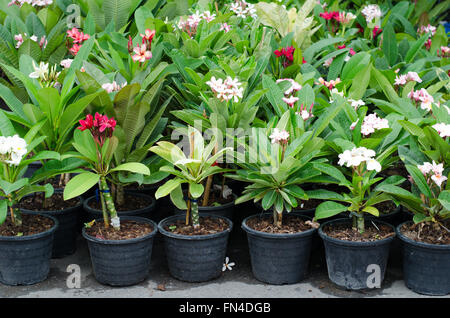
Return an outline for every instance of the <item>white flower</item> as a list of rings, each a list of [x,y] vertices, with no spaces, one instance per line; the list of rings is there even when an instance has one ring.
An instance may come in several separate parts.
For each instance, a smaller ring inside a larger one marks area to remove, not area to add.
[[[109,93],[115,92],[120,90],[128,84],[126,82],[121,85],[120,85],[114,81],[111,83],[106,83],[102,85],[102,88],[106,90]]]
[[[201,14],[201,17],[208,22],[210,22],[214,20],[216,15],[217,14],[212,14],[208,11],[206,11]]]
[[[25,140],[21,138],[17,135],[13,135],[15,136],[11,137],[11,152],[17,154],[17,155],[22,157],[23,156],[27,153],[27,145]]]
[[[290,96],[289,98],[283,97],[283,101],[291,107],[295,106],[294,105],[299,99],[298,97]]]
[[[417,166],[419,170],[424,174],[422,175],[427,175],[432,169],[432,164],[428,162],[426,162],[422,165],[419,165]]]
[[[414,81],[420,83],[422,82],[421,78],[419,76],[416,72],[408,72],[406,76],[406,80],[409,81]]]
[[[225,80],[217,79],[213,76],[206,84],[209,85],[213,93],[215,93],[217,98],[223,101],[227,101],[233,99],[234,102],[238,102],[243,96],[244,88],[240,86],[242,85],[238,80],[238,78],[232,79],[229,75]]]
[[[65,68],[70,68],[71,65],[73,61],[73,59],[67,58],[69,59],[65,59],[61,61],[60,65],[64,68],[67,69]]]
[[[9,137],[0,136],[0,155],[4,155],[10,153],[11,151],[11,145]]]
[[[435,175],[431,176],[431,179],[439,186],[437,187],[441,187],[442,183],[447,180],[447,177],[440,175]]]
[[[17,135],[13,135],[15,136],[0,137],[0,151],[1,159],[6,163],[13,165],[19,165],[22,159],[27,153],[27,145],[25,140],[21,138]]]
[[[222,23],[220,29],[220,31],[224,31],[226,33],[230,31],[231,30],[231,26],[226,23]]]
[[[223,265],[222,271],[226,271],[227,269],[231,271],[232,270],[232,266],[236,265],[235,264],[234,262],[229,262],[229,257],[226,257],[225,259],[225,263]]]
[[[368,159],[366,162],[367,166],[367,170],[371,171],[372,170],[376,170],[374,171],[380,172],[381,170],[381,165],[377,160],[373,159]]]
[[[368,170],[375,170],[377,171],[381,170],[381,167],[377,161],[372,158],[376,155],[375,151],[362,147],[356,148],[356,147],[351,150],[346,150],[341,154],[338,155],[339,159],[338,164],[342,166],[345,165],[348,167],[358,167],[361,163],[366,162],[370,165],[370,169],[368,166]]]
[[[371,23],[374,19],[378,19],[380,18],[382,14],[379,6],[375,4],[373,4],[365,6],[361,12],[364,15],[367,22],[367,23]]]
[[[275,82],[278,83],[284,81],[289,81],[291,84],[291,86],[283,93],[287,96],[293,93],[294,92],[301,90],[302,86],[298,83],[292,79],[288,78],[282,78],[284,79],[279,79]]]
[[[385,128],[389,128],[389,125],[387,120],[386,119],[378,118],[376,114],[374,113],[366,116],[365,117],[363,122],[361,126],[361,133],[366,136],[371,134],[377,130]]]
[[[406,75],[399,75],[401,76],[396,76],[395,80],[394,85],[405,85],[407,81],[407,79]]]
[[[272,144],[282,142],[287,142],[289,138],[289,134],[288,132],[284,130],[280,130],[277,128],[275,128],[272,133],[269,137],[271,140]]]
[[[36,66],[36,65],[33,59],[33,66],[35,71],[29,74],[29,77],[32,78],[38,78],[43,79],[47,77],[48,76],[49,68],[49,63],[40,62],[39,66]]]
[[[360,106],[364,106],[365,104],[365,102],[361,100],[357,100],[349,99],[348,100],[351,104],[351,105],[356,111]]]
[[[324,67],[329,67],[332,63],[334,59],[332,58],[330,58],[326,60],[323,64]]]
[[[437,132],[438,132],[441,137],[445,138],[450,136],[450,125],[443,123],[439,123],[432,126]]]

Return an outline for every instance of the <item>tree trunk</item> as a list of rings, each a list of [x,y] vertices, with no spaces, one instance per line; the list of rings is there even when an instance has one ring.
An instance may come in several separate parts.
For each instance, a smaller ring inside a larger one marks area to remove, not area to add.
[[[211,189],[212,182],[213,180],[213,176],[211,175],[207,177],[207,180],[205,189],[203,199],[202,206],[208,206],[210,193]]]
[[[100,177],[101,187],[101,195],[103,196],[106,206],[111,218],[111,224],[115,230],[120,230],[120,221],[118,221],[117,211],[116,210],[113,199],[110,192],[106,179],[106,177],[102,176]]]

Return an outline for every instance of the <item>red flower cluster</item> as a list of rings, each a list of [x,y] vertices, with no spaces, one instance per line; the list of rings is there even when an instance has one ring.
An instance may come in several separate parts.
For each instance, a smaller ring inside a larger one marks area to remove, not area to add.
[[[76,56],[80,48],[82,43],[90,38],[89,34],[85,34],[81,31],[80,31],[76,28],[71,28],[73,29],[67,31],[67,36],[72,39],[72,46],[73,47],[69,48],[69,43],[68,41],[68,46],[69,50],[72,55]]]
[[[107,115],[102,115],[97,112],[95,115],[95,118],[90,114],[87,115],[85,120],[78,120],[81,126],[77,128],[82,131],[89,130],[97,143],[102,147],[106,138],[111,138],[116,125],[116,121],[112,118],[108,118]]]
[[[274,53],[277,57],[282,57],[283,59],[283,67],[286,67],[292,64],[293,60],[293,55],[295,51],[295,49],[293,46],[289,46],[285,48],[283,48],[280,50],[275,50]]]
[[[376,38],[381,32],[382,34],[382,28],[378,27],[379,26],[375,26],[372,32],[373,34],[373,38]]]
[[[334,11],[330,12],[323,12],[318,15],[328,21],[333,19],[339,22],[340,21],[339,16],[339,12],[338,11]]]

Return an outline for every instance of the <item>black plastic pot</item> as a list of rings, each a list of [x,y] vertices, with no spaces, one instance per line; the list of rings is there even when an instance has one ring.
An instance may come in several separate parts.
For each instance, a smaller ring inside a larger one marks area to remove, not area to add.
[[[324,227],[330,225],[336,225],[342,223],[350,223],[351,221],[347,219],[339,219],[326,222],[321,225],[318,232],[324,242],[326,259],[329,279],[334,283],[339,286],[346,289],[353,290],[367,289],[372,287],[368,285],[368,280],[375,271],[373,265],[379,266],[379,283],[383,281],[389,254],[390,245],[395,236],[372,242],[354,242],[336,239],[328,236],[322,231]],[[376,220],[374,224],[383,224],[391,227],[393,231],[395,230],[393,226],[385,222]]]
[[[127,216],[131,216],[142,217],[150,219],[155,208],[155,201],[153,198],[146,194],[130,192],[135,196],[139,196],[147,198],[151,203],[147,207],[135,210],[123,211],[116,211],[119,217]],[[96,200],[97,198],[96,196],[92,196],[87,199],[83,202],[83,207],[87,214],[87,220],[90,221],[94,219],[98,219],[103,218],[103,214],[101,210],[94,209],[89,206],[89,204],[92,200]]]
[[[234,198],[235,199],[231,202],[218,206],[209,206],[205,207],[198,205],[199,215],[209,214],[211,215],[222,216],[231,220],[233,219],[233,214],[235,205],[235,201],[238,197],[234,194],[233,193]],[[185,216],[186,214],[186,210],[181,210],[174,206],[174,215],[178,215]]]
[[[46,279],[49,273],[54,233],[58,227],[58,223],[57,219],[48,215],[37,214],[52,219],[54,226],[50,229],[42,233],[26,236],[16,237],[18,236],[10,237],[0,236],[0,283],[7,285],[31,285],[42,281]]]
[[[405,224],[412,224],[410,220],[396,227],[398,237],[402,242],[403,270],[405,283],[407,287],[417,293],[421,294],[438,296],[450,294],[450,245],[442,245],[432,244],[415,241],[402,234],[401,227]]]
[[[41,168],[42,168],[43,165],[42,164],[40,161],[37,161],[30,163],[27,168],[25,174],[24,172],[24,177],[27,178],[31,178],[35,172]]]
[[[120,217],[121,221],[131,220],[138,222],[151,224],[153,228],[152,232],[142,237],[124,240],[105,240],[87,235],[84,227],[81,235],[87,240],[94,273],[96,280],[103,284],[114,286],[128,286],[136,284],[146,279],[149,274],[152,250],[153,246],[153,239],[157,232],[157,224],[151,220],[143,217],[124,216]],[[103,222],[103,219],[98,219],[98,222]]]
[[[51,216],[58,220],[59,225],[54,234],[54,238],[52,252],[52,258],[61,258],[75,253],[76,249],[76,239],[78,234],[80,213],[82,212],[83,202],[82,197],[78,197],[79,202],[76,206],[56,211],[34,211],[21,208],[21,211],[32,214],[42,214]]]
[[[272,216],[272,214],[267,213],[250,216],[246,218],[242,223],[242,228],[247,234],[253,275],[259,280],[266,283],[279,285],[282,284],[291,284],[296,283],[304,279],[307,274],[313,238],[316,229],[311,229],[303,232],[292,234],[274,234],[257,231],[247,226],[247,221],[252,218]],[[288,215],[295,215],[303,219],[310,219],[303,215],[292,212]]]
[[[155,201],[155,206],[152,212],[151,217],[152,220],[158,223],[163,219],[171,215],[173,210],[172,204],[169,196],[162,197],[157,200],[155,198],[155,194],[160,185],[145,185],[144,187],[136,188],[138,187],[131,188],[133,187],[127,187],[126,190],[128,192],[135,193],[139,193],[151,196]]]
[[[172,224],[177,220],[185,218],[181,215],[177,215],[166,218],[158,224],[159,231],[164,237],[166,252],[170,274],[174,277],[180,280],[190,282],[203,282],[211,280],[221,275],[226,253],[228,238],[233,226],[232,221],[227,218],[220,216],[206,214],[205,216],[210,216],[214,218],[222,218],[229,224],[229,228],[223,232],[206,235],[192,235],[194,236],[176,234],[165,230],[166,226]]]

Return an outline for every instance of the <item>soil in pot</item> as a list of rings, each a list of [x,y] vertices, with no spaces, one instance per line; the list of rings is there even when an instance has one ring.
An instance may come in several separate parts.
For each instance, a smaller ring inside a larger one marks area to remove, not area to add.
[[[176,234],[185,235],[205,235],[219,233],[225,231],[229,226],[227,222],[223,219],[219,218],[204,217],[200,217],[200,225],[197,229],[190,225],[186,225],[185,220],[176,220],[174,223],[166,225],[164,229],[169,232]]]
[[[120,227],[120,231],[115,230],[111,227],[105,228],[104,222],[96,222],[90,227],[86,229],[85,233],[93,237],[104,240],[124,240],[142,237],[153,231],[152,225],[147,223],[139,223],[135,221],[130,220],[126,220],[121,222]]]
[[[21,200],[20,204],[20,208],[32,211],[58,211],[73,207],[74,207],[80,204],[80,200],[76,198],[65,201],[63,198],[63,193],[55,192],[51,197],[46,200],[46,205],[44,208],[44,195],[40,193],[33,195],[25,197]]]
[[[421,242],[430,244],[443,245],[450,245],[450,233],[437,224],[429,223],[421,223],[417,224],[411,223],[404,223],[400,228],[402,234],[408,238],[417,242]],[[448,221],[443,225],[447,228],[450,228],[450,221]]]
[[[252,272],[255,278],[266,283],[279,285],[296,283],[304,279],[308,271],[310,255],[313,244],[313,237],[316,230],[308,224],[309,218],[296,212],[293,212],[283,217],[283,222],[281,227],[274,226],[272,213],[268,213],[261,215],[254,215],[247,218],[242,222],[242,228],[247,234],[249,250],[251,260]]]
[[[100,283],[113,286],[128,286],[136,284],[146,279],[149,274],[154,237],[157,232],[157,227],[156,223],[149,219],[141,217],[131,216],[121,216],[120,231],[115,230],[110,226],[107,230],[104,226],[103,219],[96,219],[96,222],[89,228],[83,228],[83,237],[87,240],[93,269],[95,277]]]
[[[372,242],[380,240],[391,237],[395,235],[395,231],[390,226],[382,224],[375,226],[370,222],[366,222],[365,231],[362,233],[352,227],[349,223],[345,224],[341,224],[331,225],[324,226],[323,231],[327,236],[340,240],[352,242]]]
[[[14,225],[9,215],[5,221],[0,227],[0,236],[28,236],[38,234],[46,231],[50,229],[55,225],[52,219],[39,215],[22,214],[22,226],[18,226]]]

